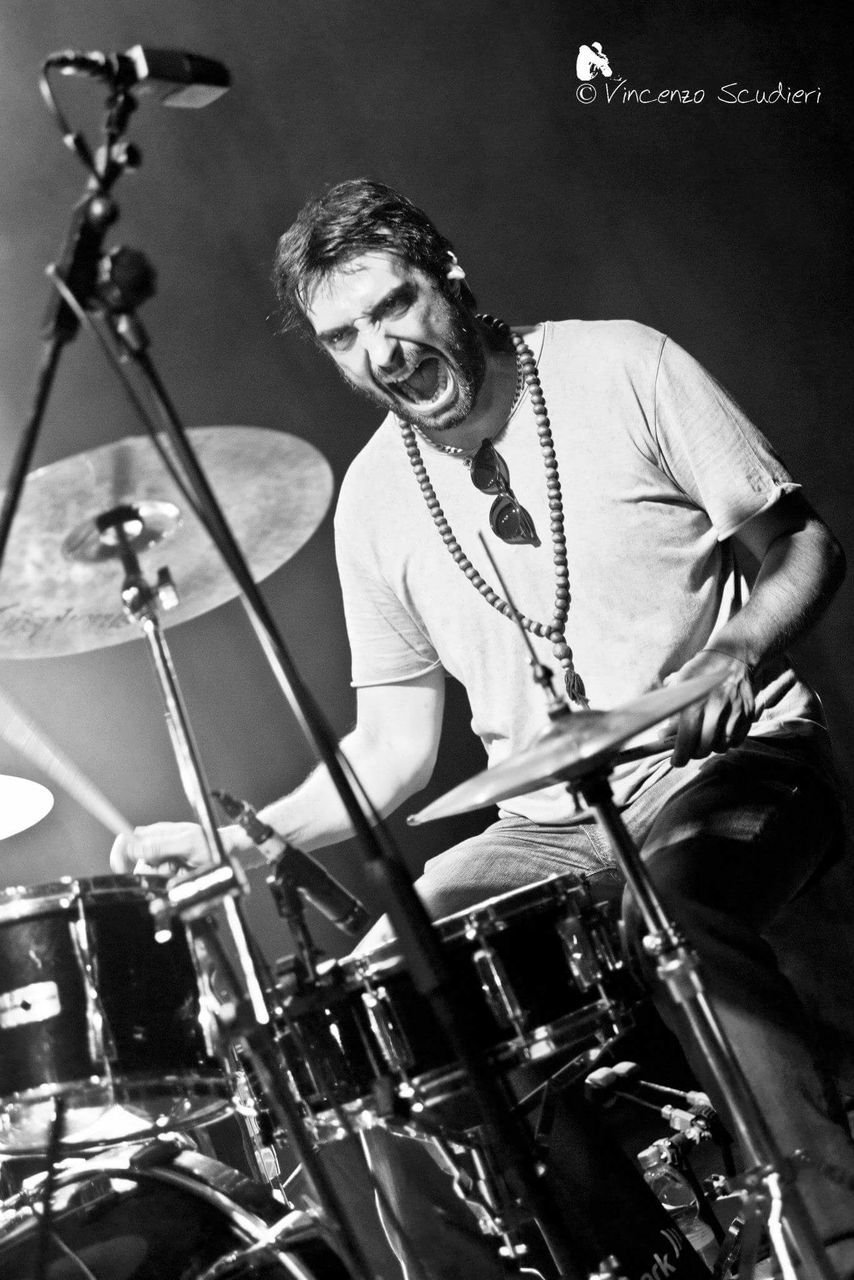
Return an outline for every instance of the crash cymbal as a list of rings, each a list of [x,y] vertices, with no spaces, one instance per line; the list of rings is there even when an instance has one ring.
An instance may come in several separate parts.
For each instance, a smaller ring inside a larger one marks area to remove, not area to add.
[[[470,811],[559,782],[574,781],[612,761],[622,745],[707,695],[721,682],[720,674],[698,677],[655,690],[619,708],[608,711],[581,710],[553,723],[536,742],[514,756],[462,783],[406,820],[412,826]],[[650,751],[662,749],[662,742],[650,746]]]
[[[0,580],[0,658],[16,658],[67,655],[119,644],[139,637],[140,631],[124,617],[120,597],[123,569],[96,528],[97,517],[121,505],[136,508],[139,517],[137,535],[132,541],[144,573],[153,580],[159,567],[167,564],[181,600],[177,607],[161,615],[164,625],[172,626],[198,616],[234,597],[238,592],[215,548],[168,474],[150,439],[144,436],[127,438],[53,463],[29,475],[13,527]],[[263,579],[293,556],[320,524],[332,496],[332,475],[328,463],[314,447],[296,436],[255,426],[193,427],[187,433],[256,581]]]
[[[0,775],[0,840],[22,832],[35,825],[50,812],[54,803],[54,796],[48,788],[34,781],[9,775]]]

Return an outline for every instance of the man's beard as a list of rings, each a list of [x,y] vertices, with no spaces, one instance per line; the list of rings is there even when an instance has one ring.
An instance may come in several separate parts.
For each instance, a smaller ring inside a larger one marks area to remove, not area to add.
[[[342,369],[338,369],[349,386],[376,407],[386,412],[391,412],[417,429],[441,433],[459,426],[468,416],[474,407],[485,377],[486,359],[475,318],[458,300],[448,298],[446,302],[448,307],[447,328],[443,336],[445,349],[440,353],[429,347],[423,348],[421,357],[436,355],[448,364],[457,386],[457,398],[446,414],[438,418],[420,414],[415,407],[407,404],[401,395],[386,394],[353,383]]]

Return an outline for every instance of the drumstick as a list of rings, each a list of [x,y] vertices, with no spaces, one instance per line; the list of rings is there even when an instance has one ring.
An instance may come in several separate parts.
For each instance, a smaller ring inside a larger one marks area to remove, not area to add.
[[[29,760],[40,768],[106,828],[115,835],[132,833],[133,826],[112,804],[79,768],[35,723],[13,700],[4,690],[0,687],[0,736]]]

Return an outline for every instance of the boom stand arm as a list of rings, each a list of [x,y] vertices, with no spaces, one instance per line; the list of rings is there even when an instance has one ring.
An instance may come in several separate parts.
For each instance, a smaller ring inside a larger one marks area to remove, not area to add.
[[[596,772],[569,785],[571,791],[578,792],[604,828],[646,926],[645,948],[655,959],[657,976],[675,1004],[683,1010],[692,1035],[728,1105],[746,1156],[752,1166],[744,1177],[749,1206],[765,1187],[769,1204],[783,1195],[783,1220],[807,1270],[817,1280],[837,1280],[800,1195],[791,1162],[784,1158],[762,1115],[746,1079],[705,992],[698,958],[666,911],[637,848],[619,814],[606,772]],[[783,1238],[771,1231],[772,1242],[782,1267],[791,1266]]]

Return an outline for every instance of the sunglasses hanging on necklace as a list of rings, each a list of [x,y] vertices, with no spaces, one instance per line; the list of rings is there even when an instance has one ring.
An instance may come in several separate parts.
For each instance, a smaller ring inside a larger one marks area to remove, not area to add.
[[[480,492],[497,495],[490,510],[489,520],[491,528],[498,538],[509,544],[527,544],[539,547],[542,543],[537,535],[532,517],[518,501],[509,483],[509,471],[505,461],[495,448],[489,438],[485,438],[469,464],[473,484]]]
[[[517,363],[530,398],[543,457],[548,500],[555,585],[553,617],[549,623],[542,623],[519,613],[491,587],[476,569],[458,542],[440,504],[423,460],[413,426],[398,418],[404,446],[431,517],[454,562],[488,603],[511,621],[518,620],[528,633],[550,640],[554,654],[561,666],[568,698],[577,705],[589,706],[583,682],[574,665],[573,654],[565,633],[571,599],[559,473],[547,409],[534,356],[522,338],[511,331],[505,323],[490,316],[478,316],[479,320],[514,347]],[[473,483],[480,491],[497,495],[490,511],[490,526],[497,537],[506,543],[541,546],[531,516],[519,503],[509,485],[509,472],[506,464],[489,439],[485,439],[470,461]]]

